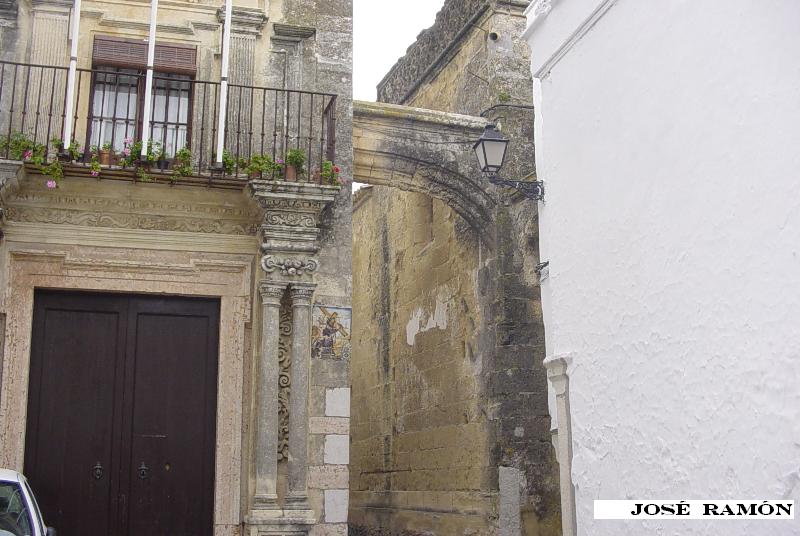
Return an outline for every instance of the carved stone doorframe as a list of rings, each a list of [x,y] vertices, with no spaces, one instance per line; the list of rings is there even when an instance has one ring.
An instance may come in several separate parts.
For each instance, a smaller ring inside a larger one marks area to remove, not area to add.
[[[252,256],[240,255],[205,256],[198,258],[189,253],[142,252],[142,255],[120,259],[120,252],[111,248],[88,248],[60,245],[36,245],[12,243],[6,252],[5,309],[8,320],[4,347],[3,372],[3,388],[0,396],[0,466],[23,470],[34,289],[41,288],[102,292],[215,297],[220,299],[220,331],[214,503],[214,535],[231,535],[240,522],[243,360],[245,352],[245,327],[250,318]]]

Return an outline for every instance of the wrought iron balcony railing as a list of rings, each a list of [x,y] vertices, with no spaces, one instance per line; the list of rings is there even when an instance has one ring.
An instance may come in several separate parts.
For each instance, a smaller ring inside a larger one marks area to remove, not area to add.
[[[65,118],[68,68],[0,61],[0,159],[25,160],[38,155],[50,160],[65,152],[60,142],[66,120],[71,121],[74,134],[71,160],[87,166],[94,160],[119,177],[120,169],[137,168],[147,163],[155,172],[245,180],[249,176],[285,180],[286,161],[293,158],[306,161],[294,180],[319,183],[327,162],[335,160],[336,94],[229,84],[225,124],[225,149],[220,167],[215,153],[220,99],[220,82],[194,80],[187,76],[156,73],[153,78],[150,129],[150,162],[142,162],[136,144],[142,137],[145,74],[139,71],[115,68],[77,70],[73,118]]]

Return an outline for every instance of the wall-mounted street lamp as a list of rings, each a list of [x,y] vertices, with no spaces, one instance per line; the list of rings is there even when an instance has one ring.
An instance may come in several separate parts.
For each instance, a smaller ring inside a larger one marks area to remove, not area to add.
[[[481,171],[488,175],[488,179],[491,184],[514,188],[524,195],[528,199],[544,201],[544,185],[542,181],[516,181],[499,178],[498,174],[503,165],[509,140],[500,133],[494,124],[490,124],[485,127],[484,132],[474,146],[479,163]]]

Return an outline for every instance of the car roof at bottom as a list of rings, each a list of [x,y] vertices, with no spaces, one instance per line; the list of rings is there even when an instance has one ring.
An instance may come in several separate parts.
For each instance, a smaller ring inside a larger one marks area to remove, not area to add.
[[[5,481],[20,482],[22,475],[16,471],[8,469],[0,468],[0,481]]]

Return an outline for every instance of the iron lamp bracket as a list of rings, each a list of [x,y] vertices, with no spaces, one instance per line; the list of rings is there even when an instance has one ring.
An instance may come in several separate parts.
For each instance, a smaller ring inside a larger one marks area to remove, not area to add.
[[[488,180],[492,184],[499,186],[514,188],[527,198],[533,200],[544,201],[545,192],[544,181],[518,181],[503,179],[495,175],[491,175]]]

